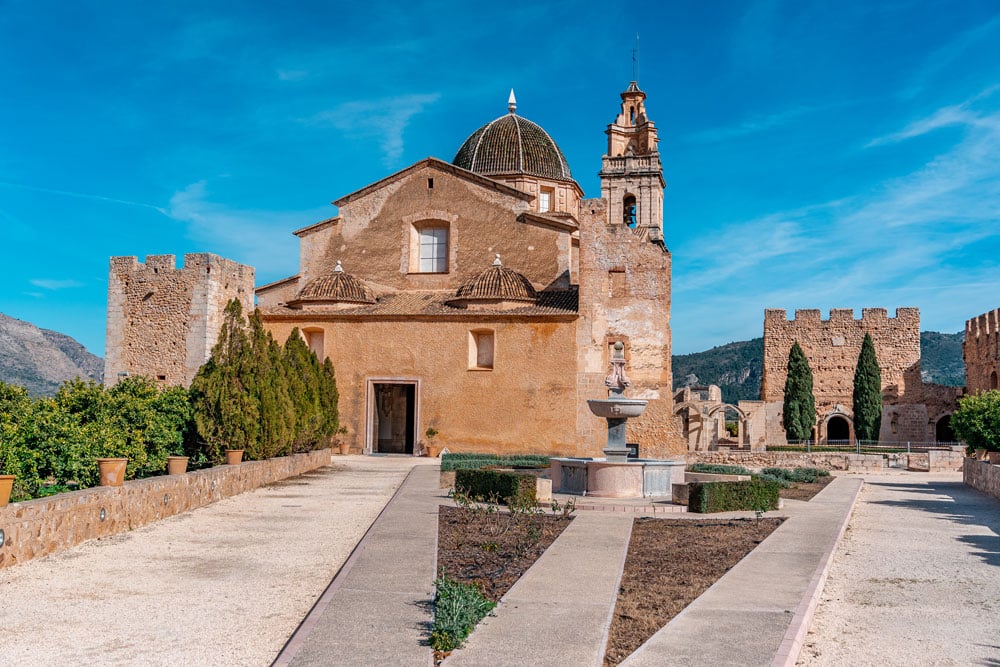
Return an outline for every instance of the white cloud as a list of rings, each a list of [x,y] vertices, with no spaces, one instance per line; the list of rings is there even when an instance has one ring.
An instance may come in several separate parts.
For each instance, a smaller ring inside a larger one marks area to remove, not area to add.
[[[430,94],[413,94],[381,99],[345,102],[329,110],[319,113],[303,121],[310,124],[332,127],[356,138],[375,139],[383,153],[383,161],[387,167],[394,167],[404,151],[404,132],[412,117],[439,99],[439,93]]]
[[[32,279],[28,282],[33,286],[48,290],[60,290],[70,288],[84,287],[83,283],[77,280],[69,279],[62,280],[52,279]]]
[[[298,269],[298,240],[289,232],[330,216],[334,211],[331,207],[300,211],[278,211],[233,209],[224,204],[211,202],[205,181],[199,181],[174,194],[166,213],[172,218],[188,225],[188,237],[204,245],[206,250],[255,267],[259,282],[295,274]]]

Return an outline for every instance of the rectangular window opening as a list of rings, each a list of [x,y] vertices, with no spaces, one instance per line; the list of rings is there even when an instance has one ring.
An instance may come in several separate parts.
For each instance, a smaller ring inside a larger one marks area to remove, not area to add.
[[[427,182],[428,189],[433,189],[434,187],[434,180],[433,178],[429,178],[428,177]]]
[[[444,227],[429,227],[419,230],[419,271],[423,273],[447,273],[448,237],[448,229]]]

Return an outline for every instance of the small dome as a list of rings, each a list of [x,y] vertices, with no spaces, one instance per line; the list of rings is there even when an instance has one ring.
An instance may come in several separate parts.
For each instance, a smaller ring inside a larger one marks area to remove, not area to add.
[[[545,130],[533,122],[515,114],[511,103],[511,111],[476,130],[461,146],[452,162],[457,166],[486,176],[513,174],[524,174],[560,180],[572,180],[569,165],[561,150]]]
[[[308,282],[299,292],[296,301],[303,302],[328,302],[373,304],[376,300],[374,293],[364,282],[345,272],[338,260],[336,267],[332,273],[321,276]]]
[[[499,255],[497,255],[493,265],[473,279],[465,283],[457,290],[456,301],[486,300],[507,301],[535,301],[537,297],[536,292],[528,279],[520,273],[502,266]]]

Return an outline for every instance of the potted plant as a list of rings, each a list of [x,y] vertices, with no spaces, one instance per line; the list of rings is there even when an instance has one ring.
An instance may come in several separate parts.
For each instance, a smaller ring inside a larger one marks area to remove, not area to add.
[[[439,431],[433,427],[429,427],[425,432],[425,436],[427,439],[424,449],[425,455],[432,458],[437,458],[440,454],[442,446],[434,444],[434,439],[439,433]]]
[[[178,475],[185,474],[187,469],[189,458],[190,457],[178,455],[167,455],[167,475]]]
[[[346,434],[348,433],[348,429],[341,425],[336,432],[335,441],[341,455],[348,455],[350,452],[350,444],[346,439]]]
[[[99,470],[100,480],[100,486],[122,486],[125,476],[128,458],[98,458],[97,462]]]
[[[226,449],[226,465],[240,465],[242,461],[245,449]]]
[[[4,507],[8,505],[15,477],[14,475],[0,474],[0,507]]]

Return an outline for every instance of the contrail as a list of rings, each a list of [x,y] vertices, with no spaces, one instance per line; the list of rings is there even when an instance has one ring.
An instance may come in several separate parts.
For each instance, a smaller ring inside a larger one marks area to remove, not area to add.
[[[48,188],[8,182],[0,181],[0,186],[58,195],[93,200],[102,201],[130,206],[146,208],[159,212],[165,216],[170,217],[165,208],[146,203],[126,200],[103,196]]]

